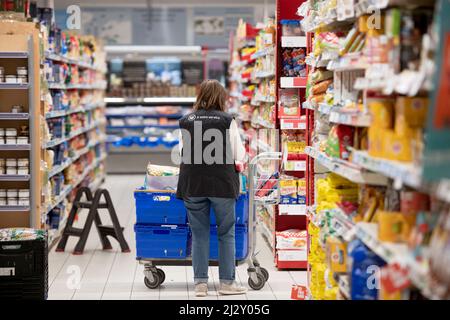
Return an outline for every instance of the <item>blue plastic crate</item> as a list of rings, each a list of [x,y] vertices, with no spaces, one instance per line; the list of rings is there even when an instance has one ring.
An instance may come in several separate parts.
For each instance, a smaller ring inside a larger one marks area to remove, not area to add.
[[[235,231],[236,251],[236,260],[243,260],[247,256],[248,248],[248,229],[246,225],[236,225]],[[218,243],[217,226],[211,226],[210,233],[210,260],[218,260]]]
[[[189,229],[186,225],[180,226],[159,226],[143,225],[135,224],[137,258],[170,259],[183,259],[190,255],[190,245],[189,247],[190,233]]]
[[[187,213],[183,201],[179,199],[177,199],[175,193],[149,192],[136,191],[134,194],[135,198],[136,206],[137,224],[172,224],[183,225],[187,223]]]
[[[244,194],[241,194],[238,199],[237,198],[235,213],[236,211],[236,224],[242,225],[248,223],[249,215],[249,197],[248,193]],[[212,225],[216,225],[216,220],[214,212],[212,207],[211,206],[210,217],[210,224]]]

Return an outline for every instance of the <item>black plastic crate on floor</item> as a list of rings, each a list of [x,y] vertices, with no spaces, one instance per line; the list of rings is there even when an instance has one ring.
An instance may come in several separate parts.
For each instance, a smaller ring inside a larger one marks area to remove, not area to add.
[[[25,240],[21,241],[8,241],[0,242],[0,299],[47,299],[48,291],[48,249],[47,240]]]

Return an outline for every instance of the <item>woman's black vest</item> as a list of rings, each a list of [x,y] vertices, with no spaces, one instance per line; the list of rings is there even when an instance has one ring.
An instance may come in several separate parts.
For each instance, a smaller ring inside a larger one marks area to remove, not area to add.
[[[183,143],[182,158],[180,166],[180,173],[177,191],[177,198],[196,197],[208,197],[237,198],[240,190],[239,176],[235,168],[234,162],[230,145],[229,128],[233,119],[229,114],[219,111],[213,111],[199,110],[185,116],[179,121],[182,131]]]

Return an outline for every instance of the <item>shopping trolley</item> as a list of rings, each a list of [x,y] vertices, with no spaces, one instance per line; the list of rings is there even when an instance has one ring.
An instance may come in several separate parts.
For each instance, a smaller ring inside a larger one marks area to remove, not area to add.
[[[146,190],[140,189],[135,191],[136,204],[138,218],[135,226],[137,253],[137,260],[144,265],[144,284],[151,289],[157,289],[165,280],[165,272],[157,266],[192,266],[192,260],[190,253],[190,232],[186,213],[183,202],[175,197],[175,191]],[[278,152],[266,152],[258,155],[249,162],[249,185],[248,194],[241,194],[236,204],[236,266],[248,263],[248,285],[255,290],[261,290],[270,277],[268,271],[260,265],[257,258],[256,245],[256,230],[257,226],[256,209],[257,204],[275,204],[279,202],[279,180],[276,172],[279,167],[276,163],[268,167],[272,168],[276,171],[272,174],[265,164],[273,162],[280,162],[282,154]],[[211,230],[210,259],[209,266],[218,266],[216,238],[214,226]],[[138,211],[145,212],[139,215]]]

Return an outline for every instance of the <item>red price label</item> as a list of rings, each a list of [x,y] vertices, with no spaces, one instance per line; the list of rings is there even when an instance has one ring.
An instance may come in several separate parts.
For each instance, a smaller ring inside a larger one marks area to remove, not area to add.
[[[291,299],[296,300],[306,300],[309,298],[308,295],[308,291],[307,287],[298,285],[294,285],[293,287],[292,285],[291,295]]]

